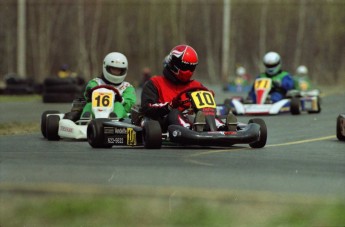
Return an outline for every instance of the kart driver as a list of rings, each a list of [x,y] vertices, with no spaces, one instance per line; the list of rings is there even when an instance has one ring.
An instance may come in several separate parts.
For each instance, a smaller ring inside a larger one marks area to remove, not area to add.
[[[263,62],[265,66],[265,72],[257,76],[257,78],[272,78],[272,87],[270,92],[269,92],[272,103],[274,103],[283,99],[289,90],[294,89],[294,81],[292,76],[288,72],[281,69],[282,64],[281,63],[281,58],[279,54],[275,52],[269,52],[264,55]],[[256,97],[254,89],[254,85],[253,85],[248,95],[247,101],[248,100],[254,103],[256,102]]]
[[[163,67],[163,75],[157,75],[152,77],[144,84],[141,96],[141,109],[145,117],[151,118],[160,122],[163,133],[167,130],[168,125],[177,124],[189,128],[191,127],[191,123],[186,116],[181,111],[184,109],[188,109],[191,103],[185,103],[183,104],[174,99],[180,92],[188,88],[199,87],[204,87],[201,82],[191,79],[198,64],[198,56],[195,50],[190,45],[178,45],[171,50],[169,54],[165,57]],[[225,125],[221,120],[217,119],[216,123],[218,130],[225,130]]]
[[[113,52],[106,55],[103,62],[103,70],[101,75],[91,80],[87,83],[86,88],[84,92],[84,96],[87,101],[82,113],[81,118],[91,118],[92,109],[91,96],[91,89],[97,86],[102,85],[109,85],[113,86],[118,90],[121,95],[121,98],[117,95],[115,96],[114,109],[113,114],[109,117],[126,118],[132,107],[136,102],[136,95],[135,88],[128,82],[124,81],[127,75],[128,66],[128,62],[126,56],[121,53],[117,52]]]
[[[295,88],[301,91],[307,91],[312,90],[312,86],[313,87],[308,75],[308,68],[304,65],[299,65],[296,70],[296,74],[294,76]]]

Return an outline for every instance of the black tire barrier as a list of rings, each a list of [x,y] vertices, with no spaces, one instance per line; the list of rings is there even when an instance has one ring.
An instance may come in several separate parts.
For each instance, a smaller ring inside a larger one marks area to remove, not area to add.
[[[42,98],[44,103],[60,103],[73,102],[74,99],[80,96],[80,94],[74,93],[43,93]]]

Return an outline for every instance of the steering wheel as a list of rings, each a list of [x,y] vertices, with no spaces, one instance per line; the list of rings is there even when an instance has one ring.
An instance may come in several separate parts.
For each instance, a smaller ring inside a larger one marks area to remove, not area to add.
[[[93,87],[90,91],[90,95],[91,95],[93,91],[101,88],[105,88],[111,90],[116,94],[115,99],[117,101],[122,102],[122,97],[120,93],[117,88],[113,87],[115,86],[107,85],[100,85]]]
[[[182,100],[182,95],[186,94],[188,98],[190,98],[188,94],[189,93],[195,91],[209,91],[209,89],[203,86],[199,86],[195,87],[191,87],[184,90],[183,90],[176,95],[173,100],[173,103],[179,103],[179,107],[181,107],[183,108],[183,104],[190,102],[190,99],[186,100]],[[185,110],[186,108],[182,109]]]

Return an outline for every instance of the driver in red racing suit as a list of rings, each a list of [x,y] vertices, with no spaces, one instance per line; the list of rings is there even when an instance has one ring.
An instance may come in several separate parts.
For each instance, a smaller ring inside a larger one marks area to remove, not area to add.
[[[189,88],[204,87],[199,81],[191,79],[198,63],[198,56],[195,50],[191,46],[185,45],[178,45],[172,49],[170,53],[165,57],[164,64],[163,75],[152,76],[144,85],[141,96],[141,110],[145,117],[159,121],[162,127],[164,133],[167,129],[168,125],[177,124],[189,128],[191,127],[191,123],[185,115],[181,111],[189,107],[191,103],[182,103],[174,98],[181,92]],[[226,125],[217,118],[217,126],[220,130]]]

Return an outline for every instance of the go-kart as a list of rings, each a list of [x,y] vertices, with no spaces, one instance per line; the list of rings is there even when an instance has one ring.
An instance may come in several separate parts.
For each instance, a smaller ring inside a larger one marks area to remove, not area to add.
[[[319,113],[321,111],[319,93],[315,91],[305,92],[304,91],[292,90],[287,93],[285,98],[277,102],[272,103],[270,99],[270,92],[273,85],[273,81],[269,78],[256,78],[254,85],[254,91],[256,95],[256,100],[254,104],[251,100],[246,100],[242,97],[234,97],[229,99],[225,99],[223,106],[223,108],[227,108],[231,110],[234,114],[239,115],[274,115],[282,113],[290,113],[294,115],[302,114],[301,112],[315,113]]]
[[[80,117],[83,108],[86,104],[86,100],[82,98],[80,99],[76,99],[73,101],[72,108],[71,112],[66,113],[61,113],[55,110],[49,110],[44,112],[41,117],[41,131],[43,136],[49,140],[60,140],[61,138],[80,139],[86,139],[87,126],[92,118],[112,118],[117,119],[116,116],[112,116],[114,105],[115,96],[121,97],[120,93],[115,87],[107,85],[100,85],[91,89],[92,115],[91,113],[86,117]]]
[[[337,116],[336,131],[336,135],[339,141],[345,141],[345,113],[343,114],[339,114],[338,118]]]
[[[131,115],[131,122],[124,122],[105,119],[93,119],[89,124],[87,130],[87,136],[89,144],[94,148],[109,148],[113,146],[143,146],[150,149],[160,149],[163,144],[174,144],[186,146],[191,145],[228,147],[237,144],[248,144],[253,148],[261,148],[265,146],[267,138],[267,128],[265,122],[259,118],[250,119],[248,124],[238,122],[235,116],[231,113],[227,114],[226,129],[221,131],[217,131],[216,120],[216,104],[214,98],[213,93],[204,87],[195,87],[183,91],[176,96],[174,100],[178,100],[183,104],[189,103],[188,108],[182,111],[191,121],[191,128],[178,125],[169,125],[166,132],[162,131],[162,127],[158,121],[144,117],[139,107],[133,108]]]

